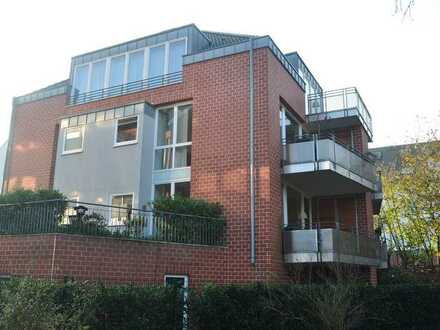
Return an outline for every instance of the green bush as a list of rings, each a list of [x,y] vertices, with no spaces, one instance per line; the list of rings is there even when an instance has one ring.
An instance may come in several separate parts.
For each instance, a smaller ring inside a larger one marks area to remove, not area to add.
[[[43,201],[52,200],[64,200],[67,198],[63,194],[56,190],[48,190],[43,189],[34,191],[30,190],[18,190],[4,194],[0,195],[0,204],[19,204],[27,202]]]
[[[153,202],[153,206],[155,211],[162,212],[167,212],[180,214],[185,215],[191,215],[203,217],[219,218],[223,216],[224,211],[222,206],[218,203],[214,203],[206,201],[206,200],[182,197],[177,195],[173,198],[168,198],[166,197],[160,198]]]

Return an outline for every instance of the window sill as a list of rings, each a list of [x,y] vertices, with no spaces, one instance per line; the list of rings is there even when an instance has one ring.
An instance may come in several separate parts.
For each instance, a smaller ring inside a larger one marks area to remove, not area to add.
[[[63,156],[65,155],[69,155],[81,153],[83,152],[83,149],[76,149],[78,150],[67,151],[63,151],[61,155]]]
[[[118,143],[115,143],[113,146],[113,148],[121,147],[126,146],[137,144],[139,142],[136,140],[132,141],[130,141]]]

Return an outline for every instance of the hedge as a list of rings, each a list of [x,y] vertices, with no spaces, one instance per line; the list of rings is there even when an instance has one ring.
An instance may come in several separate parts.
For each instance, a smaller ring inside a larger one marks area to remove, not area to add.
[[[187,309],[188,329],[380,329],[439,329],[440,321],[440,285],[390,285],[377,287],[346,285],[283,285],[269,286],[261,284],[242,286],[220,286],[208,285],[202,290],[189,292],[187,304],[183,303],[182,292],[175,288],[155,287],[127,285],[109,286],[85,282],[68,282],[64,283],[26,279],[15,279],[0,285],[0,329],[180,329],[184,318],[183,309]]]

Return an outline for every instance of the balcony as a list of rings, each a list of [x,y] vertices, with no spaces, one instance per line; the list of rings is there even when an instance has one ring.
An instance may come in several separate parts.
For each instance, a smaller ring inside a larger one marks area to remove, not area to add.
[[[287,182],[291,181],[292,184],[309,196],[326,196],[347,194],[351,194],[376,191],[376,184],[377,180],[375,164],[371,159],[353,149],[349,148],[339,141],[332,135],[322,135],[314,134],[295,138],[286,142],[285,149],[285,153],[283,169],[283,173]]]
[[[375,266],[381,268],[387,268],[387,244],[378,239],[373,239],[336,228],[321,228],[318,226],[314,229],[303,229],[297,230],[287,227],[283,233],[283,250],[285,263],[342,263],[371,266]]]
[[[373,137],[371,116],[361,97],[356,88],[352,87],[343,89],[328,91],[318,94],[309,95],[308,100],[308,115],[306,116],[310,129],[315,131],[326,130],[362,125],[366,132],[370,143]]]
[[[125,84],[88,92],[84,93],[80,93],[76,90],[71,92],[71,95],[69,99],[69,105],[76,105],[99,100],[111,97],[114,97],[144,90],[151,89],[174,84],[183,82],[183,75],[182,71],[172,73],[132,82]]]

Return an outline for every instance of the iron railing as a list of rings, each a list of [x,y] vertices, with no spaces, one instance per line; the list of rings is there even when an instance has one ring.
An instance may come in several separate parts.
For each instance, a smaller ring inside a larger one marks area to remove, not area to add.
[[[146,210],[64,200],[52,200],[50,201],[32,202],[17,204],[0,204],[0,234],[18,235],[25,234],[60,233],[110,237],[167,242],[203,245],[224,245],[226,241],[226,225],[224,219],[218,218],[212,218],[158,211],[152,209]]]
[[[132,82],[125,84],[110,87],[98,90],[83,93],[79,93],[78,90],[72,90],[69,100],[69,104],[73,105],[85,103],[102,99],[126,94],[143,90],[150,89],[173,84],[183,82],[183,75],[182,71],[176,72],[153,77],[146,79]]]
[[[282,144],[287,146],[285,157],[285,164],[297,164],[314,162],[318,163],[322,161],[329,161],[366,179],[373,183],[377,181],[376,167],[373,160],[355,149],[347,146],[336,138],[333,134],[311,134],[298,137],[287,138]]]
[[[341,118],[353,116],[358,116],[362,124],[365,128],[371,139],[373,135],[371,116],[357,89],[354,86],[349,88],[339,89],[338,90],[326,91],[322,93],[314,94],[308,96],[308,111],[307,118],[308,122]]]

